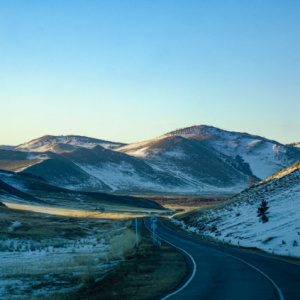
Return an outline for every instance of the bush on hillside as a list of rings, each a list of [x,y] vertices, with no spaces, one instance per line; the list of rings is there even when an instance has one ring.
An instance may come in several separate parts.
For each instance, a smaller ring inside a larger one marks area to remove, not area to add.
[[[258,207],[257,211],[258,215],[257,215],[263,223],[268,222],[269,219],[268,218],[266,215],[270,213],[266,211],[270,208],[266,205],[268,204],[266,200],[263,199],[260,205],[260,207]]]

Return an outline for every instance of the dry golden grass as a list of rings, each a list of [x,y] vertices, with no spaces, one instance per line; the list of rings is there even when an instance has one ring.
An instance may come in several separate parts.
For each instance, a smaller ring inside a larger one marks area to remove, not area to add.
[[[113,266],[109,262],[120,260],[135,247],[135,234],[130,227],[133,219],[106,220],[97,218],[85,218],[50,215],[24,210],[11,209],[3,206],[0,210],[1,219],[0,228],[0,250],[8,259],[3,261],[0,267],[0,299],[4,290],[1,290],[2,280],[5,280],[6,293],[3,297],[18,297],[22,291],[18,291],[19,288],[9,289],[9,280],[18,281],[35,286],[35,282],[43,282],[29,290],[26,299],[35,299],[33,292],[41,293],[40,299],[44,299],[45,295],[44,286],[58,290],[65,288],[73,288],[81,284],[95,283],[95,279],[102,278]],[[56,282],[62,282],[60,287]],[[12,225],[17,221],[16,227]],[[20,288],[25,286],[21,283]]]
[[[140,214],[118,213],[109,213],[111,212],[106,213],[94,212],[75,210],[59,208],[50,207],[42,206],[28,205],[12,203],[5,202],[4,204],[8,207],[14,209],[24,210],[29,211],[49,214],[54,215],[73,217],[86,218],[110,219],[118,219],[138,217],[142,217],[146,215],[147,214]]]
[[[156,298],[161,296],[165,293],[176,288],[182,280],[186,272],[186,267],[184,257],[172,247],[165,243],[160,246],[153,247],[149,232],[143,225],[139,228],[139,232],[141,239],[140,244],[138,249],[135,248],[128,252],[124,261],[120,262],[106,277],[94,284],[86,287],[78,291],[69,293],[51,295],[44,300],[81,300],[81,299],[92,300],[100,299],[105,300],[146,300]],[[130,228],[127,238],[133,242],[134,228]],[[119,244],[115,244],[117,248]]]

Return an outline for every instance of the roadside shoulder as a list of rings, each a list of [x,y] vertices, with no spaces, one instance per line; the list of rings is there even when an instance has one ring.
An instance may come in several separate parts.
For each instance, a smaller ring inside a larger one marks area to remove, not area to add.
[[[219,244],[220,247],[228,248],[237,250],[238,251],[242,251],[250,253],[261,256],[275,259],[298,265],[300,266],[300,259],[294,258],[295,257],[284,256],[273,254],[268,253],[256,248],[249,248],[241,247],[237,248],[236,246],[223,245]],[[191,232],[185,230],[176,225],[165,218],[159,218],[162,223],[168,228],[177,232],[191,237],[202,241],[202,242],[215,244],[215,241],[210,242],[210,235],[208,240],[207,242],[204,238],[204,240],[202,240],[201,235]]]

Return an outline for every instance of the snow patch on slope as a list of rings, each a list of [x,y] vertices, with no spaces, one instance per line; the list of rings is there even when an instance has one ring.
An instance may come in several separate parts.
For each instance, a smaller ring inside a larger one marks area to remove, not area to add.
[[[159,185],[152,180],[148,178],[142,177],[132,165],[123,162],[119,164],[108,163],[101,167],[97,166],[78,164],[76,165],[78,166],[91,175],[101,180],[115,191],[124,189],[125,190],[131,189],[133,190],[138,187],[140,189],[155,189],[160,190],[167,189],[167,187]]]
[[[13,149],[16,150],[26,152],[38,152],[53,151],[53,147],[59,143],[66,144],[73,146],[75,150],[78,147],[88,148],[89,149],[93,148],[98,145],[104,147],[104,148],[113,150],[125,145],[121,143],[117,143],[101,140],[86,137],[76,136],[47,136],[45,137],[39,138],[26,143],[19,145]]]
[[[251,190],[247,190],[231,199],[225,205],[209,209],[199,210],[189,220],[183,221],[173,219],[171,220],[185,229],[216,238],[230,242],[235,245],[239,242],[241,246],[248,247],[255,247],[270,253],[300,257],[300,169],[297,170],[281,178],[266,182],[255,187]],[[270,215],[268,214],[269,221],[266,223],[259,222],[257,215],[257,210],[263,198],[268,202]],[[299,246],[293,246],[295,240]]]
[[[265,138],[245,133],[231,132],[210,126],[200,125],[177,130],[166,134],[163,136],[181,136],[187,138],[194,138],[202,141],[208,144],[221,153],[236,159],[236,156],[240,156],[245,162],[249,164],[251,170],[254,175],[261,179],[265,179],[281,169],[287,167],[300,159],[300,153],[294,152],[295,148],[290,147]]]

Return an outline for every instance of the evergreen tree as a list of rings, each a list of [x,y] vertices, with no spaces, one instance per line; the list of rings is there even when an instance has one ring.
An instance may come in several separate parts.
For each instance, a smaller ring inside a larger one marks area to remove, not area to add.
[[[257,211],[258,215],[256,216],[260,217],[260,218],[263,223],[268,222],[268,217],[266,215],[270,213],[266,211],[270,208],[266,205],[268,204],[266,200],[263,199],[260,205],[260,207],[258,207]]]

